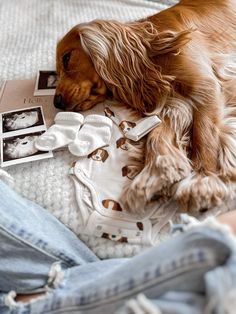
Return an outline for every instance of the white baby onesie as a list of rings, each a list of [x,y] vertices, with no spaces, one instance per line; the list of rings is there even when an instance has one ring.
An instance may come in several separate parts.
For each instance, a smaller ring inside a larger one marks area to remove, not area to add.
[[[83,218],[83,229],[82,233],[110,239],[116,241],[133,243],[154,244],[157,239],[157,235],[160,230],[173,216],[177,207],[166,209],[161,218],[158,214],[158,203],[154,203],[147,208],[144,216],[141,216],[128,213],[122,206],[122,201],[120,197],[125,182],[131,180],[127,171],[126,171],[128,159],[128,149],[130,141],[126,136],[130,135],[133,139],[138,140],[150,130],[161,121],[156,117],[141,118],[136,121],[129,117],[131,112],[122,106],[117,106],[110,102],[99,105],[96,109],[100,114],[108,116],[113,120],[111,139],[109,145],[98,148],[85,157],[81,157],[77,159],[70,171],[71,176],[74,182],[77,202]],[[143,123],[144,119],[147,119],[147,123]],[[134,131],[137,125],[137,132]],[[88,111],[87,114],[92,114]],[[143,129],[142,125],[146,126]]]

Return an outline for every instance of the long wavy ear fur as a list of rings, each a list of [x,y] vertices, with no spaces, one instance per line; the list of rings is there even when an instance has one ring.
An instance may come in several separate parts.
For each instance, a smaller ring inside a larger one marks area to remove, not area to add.
[[[177,52],[179,48],[190,40],[189,31],[175,33],[170,31],[159,33],[150,21],[143,21],[127,23],[122,23],[114,21],[95,20],[89,23],[81,24],[78,29],[82,47],[90,56],[97,72],[112,90],[114,95],[140,112],[144,113],[151,112],[157,107],[162,107],[171,88],[171,83],[174,79],[174,77],[161,74],[161,69],[152,62],[151,57],[162,54],[172,52]]]
[[[181,48],[191,40],[191,33],[195,30],[191,29],[193,30],[186,30],[181,32],[165,31],[162,32],[158,34],[157,38],[152,43],[152,48],[149,55],[152,56],[160,55],[168,53],[178,53]]]

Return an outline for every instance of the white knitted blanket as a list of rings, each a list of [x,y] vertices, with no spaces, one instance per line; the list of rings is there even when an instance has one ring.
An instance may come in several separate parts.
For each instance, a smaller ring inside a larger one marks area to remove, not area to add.
[[[69,30],[75,24],[97,18],[127,20],[138,19],[155,13],[177,2],[176,0],[161,0],[157,1],[143,0],[59,0],[55,1],[43,0],[26,0],[22,1],[16,0],[0,0],[0,23],[1,27],[0,38],[0,83],[7,79],[21,79],[34,77],[39,69],[52,69],[55,65],[55,51],[57,40]],[[80,214],[75,200],[73,184],[67,173],[74,158],[67,150],[55,153],[55,158],[10,167],[6,170],[15,178],[14,188],[23,195],[46,208],[77,234],[79,233]],[[144,248],[136,245],[116,243],[109,240],[92,237],[80,236],[100,258],[128,256],[134,255]]]

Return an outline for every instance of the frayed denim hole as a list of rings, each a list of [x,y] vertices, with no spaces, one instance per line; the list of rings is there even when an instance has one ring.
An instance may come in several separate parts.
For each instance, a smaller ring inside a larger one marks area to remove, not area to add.
[[[64,272],[62,269],[62,263],[57,261],[52,264],[48,274],[48,280],[46,285],[46,289],[47,291],[53,289],[58,288],[62,282],[64,278]]]
[[[16,292],[12,290],[13,291],[9,291],[9,293],[5,296],[4,301],[5,307],[6,305],[9,309],[13,309],[18,306],[19,306],[19,302],[18,304],[15,300],[16,296]]]

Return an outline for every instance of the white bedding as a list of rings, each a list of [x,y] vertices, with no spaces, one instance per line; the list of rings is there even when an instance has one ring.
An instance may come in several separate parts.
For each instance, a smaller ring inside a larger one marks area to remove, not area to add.
[[[6,79],[31,78],[35,76],[38,69],[53,69],[55,65],[55,49],[57,40],[75,24],[97,18],[128,20],[138,19],[145,16],[154,14],[158,11],[178,2],[174,0],[161,0],[157,1],[139,0],[54,0],[26,0],[22,1],[16,0],[0,0],[0,23],[1,27],[0,38],[0,83]],[[68,171],[71,164],[76,158],[67,151],[62,151],[55,154],[56,158],[14,166],[7,169],[15,180],[14,188],[23,195],[46,208],[76,233],[79,234],[80,220],[80,215],[74,197],[72,181],[68,176]],[[144,248],[136,245],[116,243],[109,240],[83,236],[82,239],[102,258],[126,256],[134,255]]]

